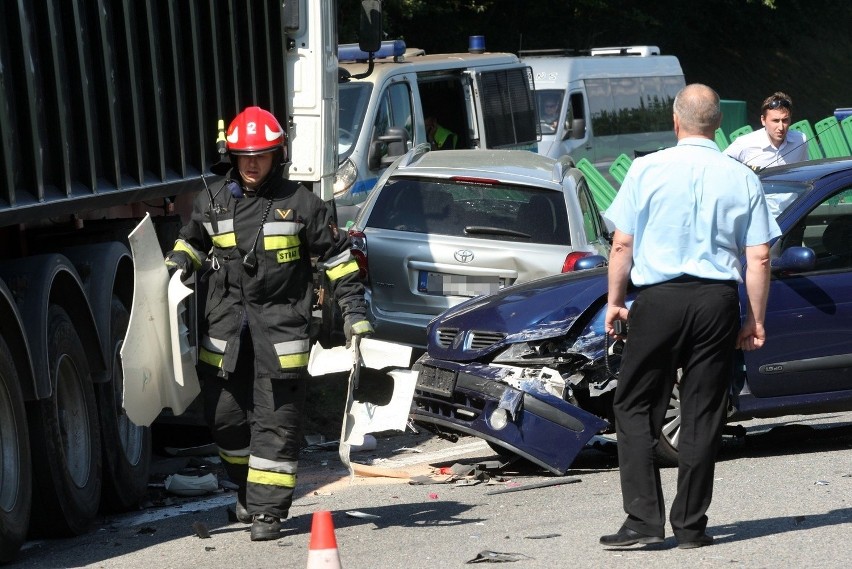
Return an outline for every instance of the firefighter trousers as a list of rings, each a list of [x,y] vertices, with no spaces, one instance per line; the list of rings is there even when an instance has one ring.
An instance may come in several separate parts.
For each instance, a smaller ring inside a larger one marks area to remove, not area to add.
[[[227,474],[232,481],[239,486],[238,497],[252,515],[264,513],[284,519],[288,516],[295,488],[307,383],[307,372],[303,369],[283,377],[271,377],[255,374],[254,358],[250,339],[244,338],[236,369],[228,378],[218,377],[214,368],[202,364],[201,383],[205,417],[217,445]]]

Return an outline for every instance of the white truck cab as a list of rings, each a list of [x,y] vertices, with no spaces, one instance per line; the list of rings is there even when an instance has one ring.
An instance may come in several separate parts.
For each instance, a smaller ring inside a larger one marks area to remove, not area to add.
[[[339,225],[343,226],[357,214],[358,205],[363,202],[381,174],[394,160],[418,144],[427,142],[425,118],[432,114],[439,124],[457,135],[456,149],[505,148],[536,150],[539,136],[533,91],[532,72],[512,53],[463,53],[426,55],[422,50],[406,48],[404,41],[382,41],[382,48],[376,53],[371,71],[366,54],[353,45],[342,45],[339,50],[338,169],[333,186]]]
[[[661,55],[657,46],[597,47],[584,56],[569,55],[559,50],[521,51],[521,60],[533,69],[537,103],[542,134],[538,152],[553,158],[568,154],[576,161],[586,158],[600,169],[606,169],[622,152],[631,157],[676,144],[672,123],[672,105],[675,95],[685,84],[683,71],[676,57]]]

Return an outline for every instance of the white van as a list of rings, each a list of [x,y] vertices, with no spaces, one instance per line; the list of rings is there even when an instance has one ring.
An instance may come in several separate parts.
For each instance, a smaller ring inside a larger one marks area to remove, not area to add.
[[[603,171],[622,153],[631,157],[674,145],[676,141],[672,124],[672,105],[674,97],[685,84],[683,72],[676,56],[662,56],[657,46],[593,48],[588,56],[573,56],[557,53],[553,50],[521,52],[521,60],[533,69],[537,102],[542,134],[538,152],[554,159],[569,153],[576,162],[585,157]]]
[[[370,72],[366,54],[353,45],[342,45],[339,50],[340,63],[338,129],[338,169],[334,185],[338,222],[342,227],[357,214],[357,206],[364,201],[380,175],[394,160],[418,144],[428,142],[424,117],[433,113],[439,124],[457,135],[456,149],[505,148],[536,150],[539,136],[531,70],[512,53],[463,53],[426,55],[422,50],[408,49],[401,40],[383,42]]]

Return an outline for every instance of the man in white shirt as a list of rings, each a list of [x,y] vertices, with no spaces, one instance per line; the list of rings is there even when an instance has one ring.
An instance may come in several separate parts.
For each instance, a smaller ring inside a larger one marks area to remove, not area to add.
[[[763,128],[737,138],[724,150],[725,154],[756,170],[768,167],[804,161],[808,159],[807,143],[806,136],[801,132],[789,130],[792,120],[792,101],[789,96],[782,92],[776,92],[764,100],[761,109],[761,122]]]

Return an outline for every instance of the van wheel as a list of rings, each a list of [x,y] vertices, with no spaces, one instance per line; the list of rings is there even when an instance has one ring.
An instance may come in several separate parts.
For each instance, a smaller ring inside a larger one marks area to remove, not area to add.
[[[0,335],[0,564],[12,560],[26,537],[30,517],[32,494],[31,462],[28,431],[24,404],[16,368],[10,351],[4,339]]]
[[[67,312],[56,304],[48,308],[47,343],[49,373],[54,393],[50,398],[36,402],[28,409],[35,487],[32,518],[34,534],[40,536],[70,536],[83,534],[97,514],[101,491],[101,459],[100,432],[90,370],[82,343]]]
[[[102,438],[103,468],[103,506],[105,510],[113,512],[126,511],[137,506],[147,490],[151,452],[151,427],[137,426],[128,418],[123,408],[123,372],[120,357],[120,351],[129,321],[129,311],[117,297],[113,297],[111,307],[111,320],[110,324],[112,357],[112,369],[111,382],[96,384],[96,394],[98,405]]]

